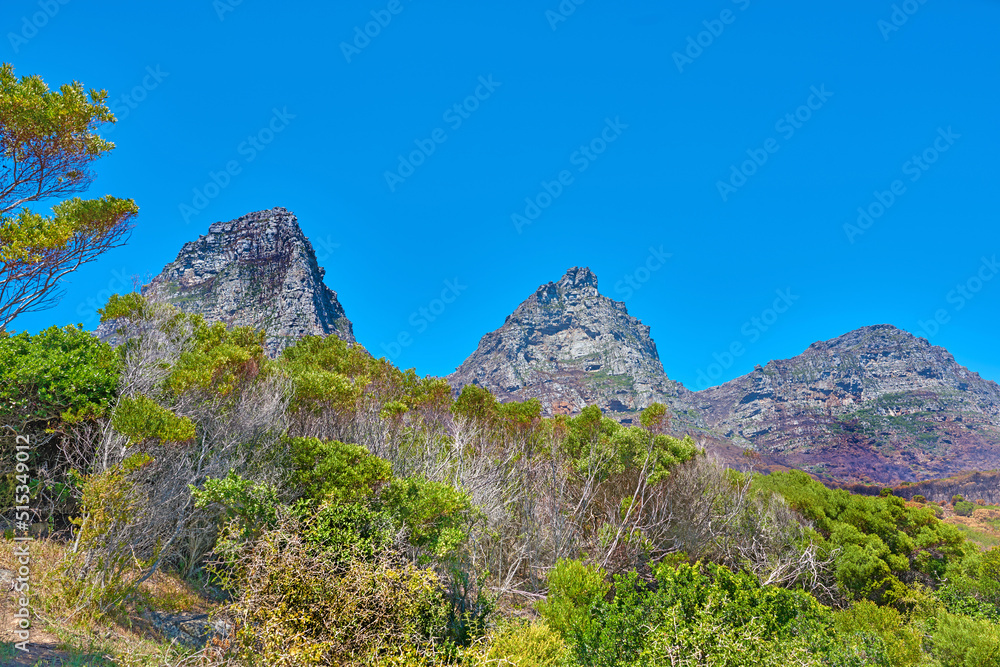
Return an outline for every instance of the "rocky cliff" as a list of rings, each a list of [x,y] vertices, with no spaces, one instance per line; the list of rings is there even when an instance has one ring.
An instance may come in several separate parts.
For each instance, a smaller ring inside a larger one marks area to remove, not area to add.
[[[143,289],[143,294],[151,298],[170,302],[185,312],[202,314],[208,321],[219,321],[231,325],[253,326],[267,331],[267,349],[271,356],[304,335],[335,335],[354,343],[353,329],[335,293],[323,283],[325,270],[319,266],[312,246],[301,230],[294,214],[281,207],[247,214],[232,221],[212,223],[206,235],[184,245],[176,259]]]
[[[664,372],[648,327],[628,314],[625,305],[599,294],[597,276],[588,268],[573,267],[559,280],[541,286],[508,317],[500,328],[482,337],[478,347],[448,379],[456,390],[467,384],[475,384],[489,389],[502,400],[540,399],[546,414],[572,414],[591,404],[596,404],[606,411],[628,420],[631,414],[655,401],[666,402],[680,412],[687,408],[682,397],[691,393],[668,378]]]
[[[948,351],[887,324],[862,328],[828,341],[815,343],[793,359],[773,361],[740,378],[697,393],[696,401],[704,407],[708,423],[718,434],[762,454],[769,463],[808,470],[823,478],[884,484],[941,477],[969,470],[983,470],[1000,467],[1000,386],[959,365]]]

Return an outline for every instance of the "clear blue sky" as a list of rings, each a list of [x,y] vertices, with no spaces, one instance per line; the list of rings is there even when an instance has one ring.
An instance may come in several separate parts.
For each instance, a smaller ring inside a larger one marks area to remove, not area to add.
[[[1000,380],[1000,278],[977,284],[983,258],[1000,254],[997,209],[1000,3],[993,0],[912,0],[894,16],[893,2],[792,3],[755,0],[564,2],[549,0],[474,3],[371,0],[278,3],[259,0],[185,0],[169,3],[66,1],[46,1],[10,0],[4,3],[4,58],[21,74],[40,74],[51,85],[71,80],[108,90],[121,119],[110,135],[119,148],[100,163],[92,194],[133,197],[142,208],[130,243],[73,275],[60,307],[15,321],[13,328],[34,330],[54,324],[95,324],[94,308],[109,292],[129,289],[122,276],[153,276],[210,223],[276,205],[294,210],[325,265],[360,341],[377,355],[403,331],[413,339],[393,360],[422,374],[448,374],[538,285],[558,278],[572,265],[590,265],[605,292],[650,326],[668,375],[695,389],[700,370],[726,380],[862,325],[887,322],[915,332],[938,312],[945,321],[931,340],[986,377]],[[232,160],[240,171],[186,222],[181,211]],[[449,280],[465,288],[423,332],[410,315],[434,304]],[[511,218],[544,192],[543,180],[558,196],[519,232]],[[435,150],[411,171],[398,161],[429,141]],[[860,206],[879,214],[878,191],[886,206],[881,216],[852,231]],[[709,365],[735,342],[745,353],[713,370]],[[795,297],[785,313],[768,313],[781,289]],[[645,272],[651,248],[670,255],[656,271]],[[751,318],[772,322],[764,332]]]

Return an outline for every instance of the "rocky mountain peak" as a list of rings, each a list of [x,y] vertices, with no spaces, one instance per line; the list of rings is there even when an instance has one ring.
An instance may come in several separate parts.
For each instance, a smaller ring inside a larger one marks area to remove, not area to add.
[[[178,255],[142,292],[148,297],[169,302],[186,312],[202,314],[208,321],[220,321],[230,325],[253,326],[267,331],[267,350],[272,356],[304,335],[335,335],[354,343],[353,328],[334,292],[323,283],[325,270],[319,267],[313,247],[302,231],[294,214],[284,208],[276,208],[253,212],[230,221],[213,223],[206,234],[184,245]]]
[[[556,284],[557,288],[564,290],[570,290],[578,292],[580,295],[593,296],[598,294],[598,280],[596,274],[587,267],[572,267],[566,273]]]
[[[801,354],[790,359],[774,360],[744,376],[695,394],[705,405],[709,423],[720,435],[777,457],[784,466],[809,468],[837,479],[885,483],[925,479],[973,469],[989,469],[1000,463],[1000,387],[957,363],[947,350],[890,325],[865,326],[828,341],[814,343]]]
[[[599,294],[597,277],[589,268],[573,267],[559,280],[541,286],[509,315],[500,328],[483,336],[477,349],[448,379],[456,389],[470,383],[486,387],[503,400],[540,399],[547,414],[577,412],[589,404],[596,404],[610,412],[628,413],[645,407],[651,402],[675,397],[684,390],[665,375],[648,327],[627,313],[626,305]]]

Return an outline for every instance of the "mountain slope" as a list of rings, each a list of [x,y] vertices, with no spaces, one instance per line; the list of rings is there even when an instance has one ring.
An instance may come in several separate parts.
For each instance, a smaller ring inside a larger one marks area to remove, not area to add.
[[[597,276],[588,268],[573,267],[559,280],[541,286],[508,317],[500,328],[483,336],[477,349],[447,380],[458,390],[467,383],[487,387],[502,400],[540,399],[546,414],[577,412],[589,404],[597,404],[607,412],[626,415],[657,401],[666,402],[683,411],[683,395],[690,393],[679,384],[668,379],[664,372],[648,327],[628,314],[625,305],[599,294]]]
[[[829,341],[815,343],[793,359],[773,361],[740,378],[697,393],[697,402],[706,406],[708,423],[718,434],[762,453],[770,462],[808,470],[833,480],[884,483],[919,480],[1000,466],[1000,386],[959,365],[948,351],[887,324],[861,328]]]
[[[143,294],[151,298],[170,302],[185,312],[202,314],[208,321],[220,321],[230,325],[253,326],[267,331],[267,350],[272,356],[304,335],[334,335],[354,343],[353,328],[334,292],[323,283],[325,270],[319,266],[312,246],[301,230],[295,215],[283,208],[254,212],[231,221],[212,223],[206,235],[184,245],[176,259],[143,289]]]

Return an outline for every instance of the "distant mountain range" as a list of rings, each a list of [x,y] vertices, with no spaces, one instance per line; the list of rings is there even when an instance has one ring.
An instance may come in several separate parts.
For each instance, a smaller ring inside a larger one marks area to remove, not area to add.
[[[745,449],[756,453],[751,457],[760,469],[802,468],[827,481],[884,484],[939,478],[967,471],[1000,468],[1000,386],[959,365],[948,351],[887,324],[865,327],[826,342],[817,342],[793,359],[771,361],[748,374],[718,386],[693,393],[665,373],[649,328],[628,313],[625,305],[600,294],[596,275],[587,268],[574,267],[558,280],[538,287],[496,330],[483,336],[476,350],[447,379],[456,392],[469,383],[487,388],[502,400],[540,399],[546,414],[574,414],[587,405],[598,404],[606,414],[627,423],[652,402],[666,403],[673,413],[674,432],[689,434],[733,465],[746,465]],[[323,282],[324,274],[294,215],[279,207],[210,226],[208,234],[184,246],[177,258],[143,292],[219,322],[257,326],[268,331],[268,351],[274,355],[303,334],[335,335],[354,343],[353,328],[335,294]]]

